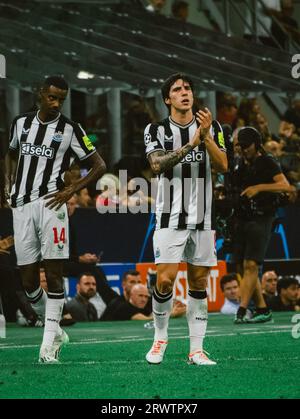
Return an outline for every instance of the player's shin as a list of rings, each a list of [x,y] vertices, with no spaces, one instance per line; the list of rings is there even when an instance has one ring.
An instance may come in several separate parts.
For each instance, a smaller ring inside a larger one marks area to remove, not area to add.
[[[171,313],[173,300],[173,292],[165,294],[160,293],[155,287],[153,294],[153,316],[154,320],[155,332],[154,340],[164,341],[168,341],[168,328],[169,318]]]

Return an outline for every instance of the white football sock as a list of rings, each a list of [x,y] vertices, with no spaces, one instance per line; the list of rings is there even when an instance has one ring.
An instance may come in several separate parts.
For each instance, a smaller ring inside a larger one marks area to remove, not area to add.
[[[61,319],[64,302],[64,298],[61,298],[63,294],[48,293],[48,298],[46,306],[46,310],[45,325],[42,345],[52,346],[56,335],[60,335],[62,332],[59,323]],[[52,298],[55,296],[60,298]]]
[[[207,324],[207,302],[206,291],[189,291],[187,299],[187,312],[186,314],[189,328],[190,344],[190,353],[203,349],[203,341],[205,336]]]
[[[154,320],[155,332],[154,340],[159,340],[168,341],[168,328],[169,318],[171,313],[173,300],[173,291],[167,294],[163,294],[159,293],[155,287],[153,294],[153,298],[152,302],[153,306],[153,316]]]
[[[40,286],[38,289],[31,293],[26,292],[27,297],[30,302],[32,307],[36,313],[45,324],[45,314],[47,299],[48,299],[47,294],[44,289],[43,290]]]

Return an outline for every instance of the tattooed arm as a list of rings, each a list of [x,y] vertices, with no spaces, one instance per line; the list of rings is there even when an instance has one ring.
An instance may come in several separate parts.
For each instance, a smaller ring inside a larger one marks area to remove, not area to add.
[[[169,153],[167,153],[161,150],[156,151],[152,153],[148,156],[148,159],[154,174],[158,175],[167,171],[171,169],[181,161],[189,152],[200,144],[200,127],[198,127],[191,141],[182,147]]]
[[[167,171],[172,168],[182,160],[192,149],[191,144],[186,144],[185,146],[172,152],[166,154],[163,150],[159,150],[150,154],[148,158],[153,172],[157,175]]]

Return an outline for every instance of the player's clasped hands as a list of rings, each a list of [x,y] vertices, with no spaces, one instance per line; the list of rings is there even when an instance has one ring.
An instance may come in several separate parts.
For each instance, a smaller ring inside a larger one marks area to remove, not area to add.
[[[205,107],[204,110],[200,110],[197,112],[196,113],[196,118],[199,123],[201,127],[201,133],[204,134],[209,130],[212,123],[212,115],[208,108]]]
[[[196,114],[196,120],[198,121],[199,125],[190,143],[191,144],[193,148],[198,146],[201,142],[201,138],[207,134],[208,133],[212,123],[212,115],[208,108],[203,109],[205,110],[199,110]]]

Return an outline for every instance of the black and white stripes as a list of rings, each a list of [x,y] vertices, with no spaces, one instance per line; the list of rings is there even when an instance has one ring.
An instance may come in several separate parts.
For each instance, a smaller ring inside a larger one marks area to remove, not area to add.
[[[60,114],[52,121],[45,123],[40,120],[37,112],[20,115],[13,121],[10,133],[10,149],[18,151],[19,157],[15,183],[11,192],[11,203],[12,207],[17,207],[33,201],[49,193],[61,190],[64,186],[63,178],[65,171],[76,157],[80,160],[83,160],[96,151],[90,142],[83,129],[77,124]]]
[[[169,170],[159,176],[158,191],[156,205],[156,229],[166,228],[183,229],[214,230],[214,213],[212,184],[210,160],[204,144],[203,143],[194,149],[179,163]],[[145,138],[146,154],[149,155],[155,151],[162,150],[167,153],[179,149],[189,142],[198,127],[195,118],[188,124],[183,126],[179,125],[169,117],[157,124],[149,124],[145,130]],[[217,146],[225,151],[224,144],[220,139],[220,135],[222,138],[222,129],[220,125],[217,121],[213,121],[211,132]]]

